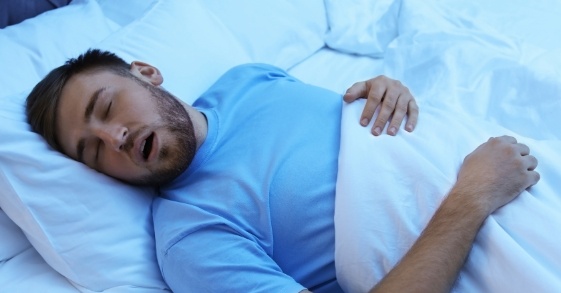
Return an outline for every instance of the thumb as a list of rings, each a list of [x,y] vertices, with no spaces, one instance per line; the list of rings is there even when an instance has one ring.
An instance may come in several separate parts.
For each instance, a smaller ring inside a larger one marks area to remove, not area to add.
[[[368,92],[367,89],[366,82],[358,82],[354,84],[346,91],[346,92],[343,97],[344,101],[348,103],[352,102],[360,98],[366,97]]]

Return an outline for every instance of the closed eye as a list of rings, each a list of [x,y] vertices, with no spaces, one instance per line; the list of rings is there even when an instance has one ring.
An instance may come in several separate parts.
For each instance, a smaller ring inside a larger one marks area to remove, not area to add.
[[[104,116],[105,121],[108,117],[111,109],[112,103],[112,101],[111,101],[108,106],[106,111],[104,115]]]
[[[99,139],[98,138],[96,148],[96,152],[94,162],[94,163],[97,167],[98,161],[98,159],[101,145],[102,141]]]

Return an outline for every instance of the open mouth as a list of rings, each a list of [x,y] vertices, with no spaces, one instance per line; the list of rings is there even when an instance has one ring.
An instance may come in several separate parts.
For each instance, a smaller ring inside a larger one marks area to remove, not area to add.
[[[144,159],[147,160],[151,152],[153,144],[154,134],[153,132],[152,134],[150,134],[144,142],[143,147],[142,145],[141,152],[142,154]]]

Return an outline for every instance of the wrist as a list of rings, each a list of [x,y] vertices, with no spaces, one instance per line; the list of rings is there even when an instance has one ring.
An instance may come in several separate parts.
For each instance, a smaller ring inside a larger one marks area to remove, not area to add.
[[[447,205],[454,209],[459,209],[464,210],[469,217],[474,219],[478,219],[482,222],[494,211],[491,204],[482,193],[476,188],[468,188],[458,185],[457,185],[452,188],[447,197],[443,203],[443,205]]]

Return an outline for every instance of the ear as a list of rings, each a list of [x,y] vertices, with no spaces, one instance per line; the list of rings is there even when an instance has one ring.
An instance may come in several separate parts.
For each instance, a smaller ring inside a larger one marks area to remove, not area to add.
[[[146,63],[139,61],[135,61],[131,63],[131,67],[130,69],[131,73],[142,80],[147,82],[155,86],[160,86],[163,82],[163,77],[160,72],[157,68]]]

